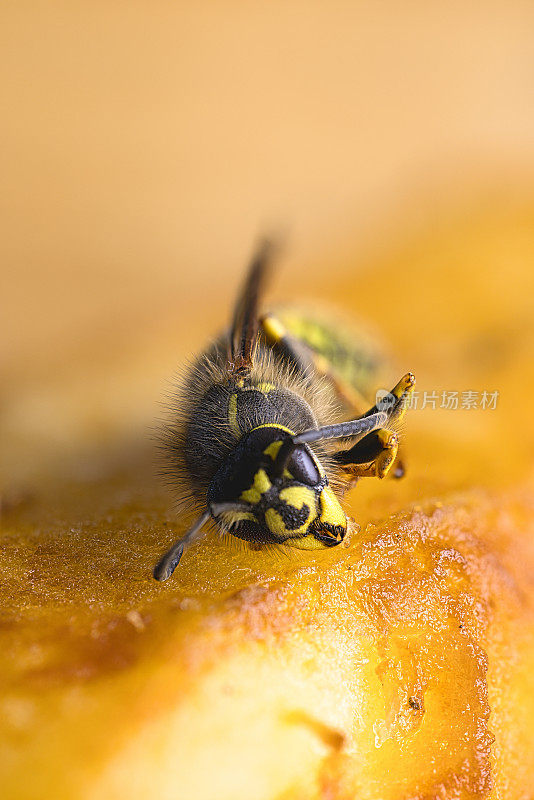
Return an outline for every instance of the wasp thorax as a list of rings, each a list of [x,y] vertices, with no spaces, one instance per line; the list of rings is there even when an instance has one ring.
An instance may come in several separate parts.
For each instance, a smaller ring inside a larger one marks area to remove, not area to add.
[[[305,549],[334,546],[343,540],[347,526],[346,517],[335,495],[329,485],[325,471],[309,446],[305,444],[291,446],[292,431],[276,424],[266,424],[255,428],[243,436],[215,475],[208,494],[208,503],[215,507],[223,503],[224,511],[216,518],[233,534],[243,539],[256,542],[284,542]]]

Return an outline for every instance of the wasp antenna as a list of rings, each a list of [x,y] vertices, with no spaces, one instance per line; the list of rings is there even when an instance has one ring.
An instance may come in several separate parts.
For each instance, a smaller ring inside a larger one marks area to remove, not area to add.
[[[162,557],[154,569],[153,574],[154,578],[159,581],[165,581],[172,575],[179,563],[186,547],[210,518],[211,514],[210,510],[206,510],[197,520],[182,538],[177,541]]]
[[[172,575],[178,565],[187,546],[195,537],[206,523],[212,517],[217,517],[225,512],[238,511],[247,512],[251,510],[251,505],[246,503],[226,502],[212,503],[208,508],[197,520],[182,538],[181,538],[165,553],[156,566],[153,571],[154,578],[159,581],[165,581]]]
[[[361,437],[374,430],[380,428],[386,423],[388,416],[386,412],[378,412],[368,416],[342,423],[308,430],[296,435],[288,436],[278,452],[273,469],[273,477],[279,477],[283,472],[291,454],[298,445],[311,443],[327,439],[351,437]]]
[[[349,437],[362,436],[384,426],[388,419],[388,414],[385,412],[377,412],[368,416],[345,422],[329,426],[325,426],[315,429],[310,429],[292,437],[292,441],[294,445],[315,442],[320,440]]]

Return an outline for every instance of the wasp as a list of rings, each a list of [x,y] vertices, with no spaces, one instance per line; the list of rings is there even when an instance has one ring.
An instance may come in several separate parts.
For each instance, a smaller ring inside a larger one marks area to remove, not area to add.
[[[172,475],[177,479],[183,501],[189,500],[199,515],[194,523],[160,560],[153,572],[159,582],[171,577],[185,550],[211,520],[223,531],[257,546],[275,543],[309,550],[332,547],[342,543],[347,531],[347,518],[339,499],[362,477],[384,478],[391,471],[399,477],[403,470],[398,457],[398,424],[407,408],[415,382],[414,374],[408,373],[371,408],[366,397],[379,366],[367,348],[330,320],[289,307],[275,313],[261,312],[260,305],[275,246],[266,240],[257,250],[236,303],[230,327],[193,364],[176,399],[172,418],[165,427],[164,446]]]

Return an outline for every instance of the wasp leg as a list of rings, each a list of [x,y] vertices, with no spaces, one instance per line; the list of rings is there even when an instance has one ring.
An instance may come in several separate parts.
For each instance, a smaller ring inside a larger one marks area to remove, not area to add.
[[[396,478],[402,477],[404,473],[404,464],[397,458],[398,452],[398,439],[396,433],[387,427],[373,431],[358,441],[353,447],[335,454],[334,458],[342,468],[351,484],[355,483],[360,477],[374,477],[383,478],[389,473]],[[364,414],[364,418],[383,411],[387,414],[387,426],[398,423],[406,411],[415,383],[415,379],[412,373],[407,373],[396,385],[392,391],[381,396],[376,405]]]
[[[375,406],[364,413],[367,403],[364,397],[353,387],[341,378],[330,366],[327,359],[293,338],[279,319],[269,312],[261,318],[261,325],[268,344],[275,350],[287,358],[298,370],[306,375],[314,373],[329,379],[337,395],[357,417],[366,417],[381,411],[388,413],[388,424],[400,422],[409,404],[415,383],[415,378],[412,373],[407,373],[389,393],[382,393]],[[405,471],[403,461],[396,456],[396,451],[391,457],[392,447],[380,446],[375,454],[368,458],[360,457],[358,461],[354,460],[351,469],[353,473],[357,463],[359,472],[363,471],[363,463],[367,462],[365,475],[376,475],[382,478],[389,472],[392,477],[401,478]],[[364,441],[370,449],[377,440],[372,438],[376,432],[365,437],[355,447],[364,447]],[[396,458],[394,468],[390,469]]]
[[[409,406],[415,383],[415,376],[411,373],[407,373],[396,385],[389,393],[382,393],[374,406],[363,415],[366,417],[375,413],[379,410],[387,412],[389,416],[388,425],[395,425],[400,422]],[[385,474],[389,473],[392,478],[399,479],[403,477],[405,473],[405,469],[404,458],[399,457],[396,449],[394,459],[389,463]],[[379,478],[385,475],[378,475]],[[393,461],[395,462],[392,469]]]
[[[336,462],[341,465],[349,480],[365,477],[373,477],[384,478],[390,470],[396,458],[398,450],[398,438],[396,433],[385,428],[381,428],[368,434],[351,448],[347,450],[341,451],[334,455]]]
[[[379,411],[385,411],[388,415],[388,423],[398,423],[403,417],[409,405],[415,384],[415,378],[413,373],[408,372],[403,377],[389,393],[385,392],[377,395],[377,403],[362,416],[367,417]]]
[[[388,424],[395,425],[401,421],[409,406],[415,385],[415,377],[410,371],[399,381],[389,394],[382,396],[377,402],[375,406],[366,413],[366,416],[374,413],[375,409],[389,407],[389,417]],[[403,477],[406,470],[403,456],[399,456],[397,447],[395,456],[388,467],[389,475],[394,479],[399,479]]]

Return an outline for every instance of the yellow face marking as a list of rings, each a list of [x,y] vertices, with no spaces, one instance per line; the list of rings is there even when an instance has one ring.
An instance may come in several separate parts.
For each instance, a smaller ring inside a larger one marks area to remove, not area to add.
[[[254,505],[260,502],[261,498],[261,493],[256,490],[254,486],[242,492],[240,496],[240,500]]]
[[[241,432],[237,422],[237,394],[233,393],[229,398],[228,409],[228,420],[230,428],[237,437],[241,437]]]
[[[264,454],[269,455],[272,459],[274,461],[282,444],[281,440],[270,442],[270,444],[263,450]],[[265,423],[252,430],[256,430],[260,428],[277,428],[291,435],[295,433],[283,425],[271,423]],[[291,477],[288,471],[284,470],[284,477]]]
[[[282,444],[282,441],[274,441],[267,446],[264,451],[264,454],[270,456],[272,459],[274,461]]]
[[[299,527],[286,532],[292,535],[302,533],[306,531],[310,523],[317,515],[315,493],[309,488],[302,486],[290,486],[280,491],[279,498],[300,511],[305,504],[309,509],[307,518]]]
[[[257,488],[260,493],[265,493],[270,489],[272,485],[264,469],[260,469],[255,473],[254,484],[255,488]]]
[[[293,547],[305,550],[324,549],[325,545],[322,543],[311,534],[310,534],[303,537],[292,539],[287,540],[287,544],[289,544]]]
[[[282,500],[300,510],[305,504],[312,510],[316,508],[315,494],[310,488],[303,486],[292,486],[284,488],[280,491],[279,496]]]
[[[306,504],[310,510],[306,519],[297,529],[288,530],[281,516],[275,509],[269,508],[265,514],[265,519],[270,531],[276,536],[283,538],[288,536],[293,537],[305,532],[311,521],[316,515],[316,504],[314,492],[310,489],[306,487],[287,487],[280,492],[280,499],[297,509],[301,509]]]
[[[320,497],[320,521],[333,526],[339,526],[345,529],[347,524],[345,515],[334,493],[331,488],[327,486],[322,490]]]
[[[255,473],[253,485],[248,489],[242,492],[240,496],[240,500],[254,504],[260,503],[261,495],[269,490],[272,485],[264,469],[260,469]]]
[[[265,521],[271,533],[276,536],[282,539],[286,538],[288,534],[287,529],[280,514],[274,508],[268,508],[265,513]]]
[[[243,521],[256,521],[254,516],[251,512],[237,511],[230,511],[224,513],[221,515],[224,525],[228,527]]]

